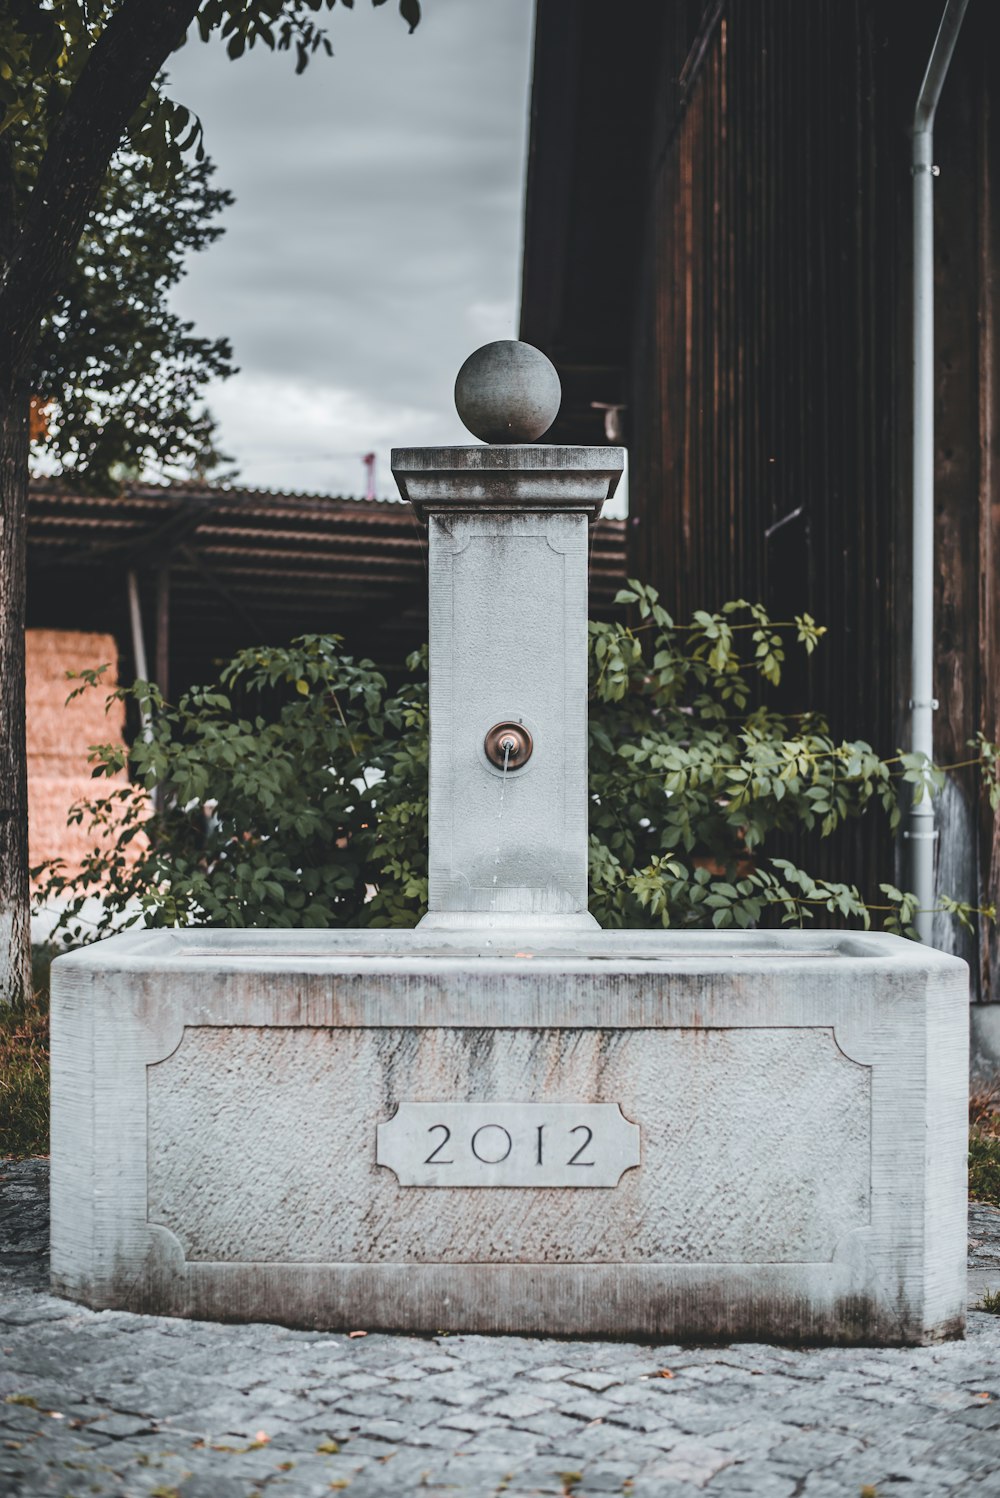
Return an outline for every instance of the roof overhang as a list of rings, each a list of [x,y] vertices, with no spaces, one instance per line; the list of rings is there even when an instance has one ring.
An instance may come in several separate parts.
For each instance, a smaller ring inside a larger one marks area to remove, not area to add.
[[[650,136],[661,35],[675,8],[666,0],[618,0],[610,8],[604,0],[537,0],[524,233],[520,337],[542,349],[557,364],[564,390],[562,411],[546,438],[551,442],[583,445],[605,441],[605,411],[600,407],[622,403],[650,163]]]

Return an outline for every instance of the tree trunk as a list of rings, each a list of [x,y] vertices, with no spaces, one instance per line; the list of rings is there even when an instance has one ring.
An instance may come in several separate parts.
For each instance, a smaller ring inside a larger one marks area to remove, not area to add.
[[[28,833],[25,725],[25,655],[24,632],[26,565],[26,523],[28,480],[29,403],[27,390],[0,390],[0,1004],[16,1004],[31,995],[31,960],[27,837]]]

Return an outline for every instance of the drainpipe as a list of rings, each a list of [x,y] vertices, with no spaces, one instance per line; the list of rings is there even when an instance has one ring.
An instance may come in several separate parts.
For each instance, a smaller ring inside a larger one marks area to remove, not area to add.
[[[913,549],[911,713],[911,749],[933,759],[933,713],[939,704],[933,694],[934,510],[934,342],[933,179],[939,170],[933,163],[933,125],[939,99],[969,0],[947,0],[916,104],[912,142],[913,207]],[[917,931],[921,942],[932,944],[935,897],[935,828],[933,807],[927,794],[917,805],[912,803],[904,836],[909,846],[909,885],[918,899]]]
[[[135,569],[129,569],[127,573],[127,584],[135,675],[135,679],[149,682],[149,678],[137,577]],[[152,723],[148,709],[140,708],[140,731],[143,739],[149,740],[152,736]]]

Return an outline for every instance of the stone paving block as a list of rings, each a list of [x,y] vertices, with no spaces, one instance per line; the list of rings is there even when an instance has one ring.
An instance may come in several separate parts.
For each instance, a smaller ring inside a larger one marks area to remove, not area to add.
[[[732,1463],[732,1458],[703,1442],[686,1440],[676,1442],[656,1466],[657,1474],[667,1481],[675,1481],[701,1486]]]
[[[297,1469],[287,1474],[280,1474],[269,1481],[265,1491],[269,1494],[281,1493],[287,1498],[332,1498],[335,1491],[325,1476],[301,1475]],[[260,1489],[251,1489],[247,1498],[255,1498]]]
[[[6,1435],[17,1433],[33,1433],[41,1428],[48,1417],[44,1411],[31,1405],[16,1403],[0,1404],[0,1427]]]
[[[635,1478],[632,1486],[629,1490],[629,1498],[691,1498],[692,1490],[691,1485],[657,1469],[650,1469]],[[842,1493],[838,1498],[847,1498]]]
[[[941,1467],[927,1462],[896,1462],[880,1465],[876,1463],[873,1468],[874,1473],[873,1484],[878,1491],[906,1492],[908,1496],[916,1488],[940,1484],[942,1476]],[[992,1468],[994,1477],[1000,1468],[1000,1463],[992,1462]],[[970,1474],[962,1474],[968,1482],[975,1480]]]
[[[158,1489],[162,1492],[176,1490],[191,1473],[191,1467],[176,1459],[164,1458],[158,1461],[151,1461],[148,1466],[139,1467],[132,1463],[122,1470],[122,1481],[118,1491],[127,1493],[129,1498],[146,1498]]]
[[[434,1466],[432,1479],[440,1485],[454,1484],[462,1493],[468,1485],[493,1483],[494,1488],[505,1480],[510,1468],[500,1453],[478,1451],[455,1453],[441,1466]]]
[[[642,1382],[637,1380],[629,1383],[617,1383],[607,1388],[600,1396],[611,1404],[622,1407],[630,1405],[644,1405],[652,1408],[657,1398],[657,1385],[670,1382],[666,1380],[649,1380]]]
[[[614,1461],[627,1458],[632,1465],[637,1468],[661,1453],[645,1439],[638,1439],[634,1433],[622,1427],[604,1423],[586,1425],[569,1439],[562,1442],[563,1449],[572,1454],[573,1464],[586,1467],[590,1463],[600,1460]]]
[[[958,1413],[956,1417],[957,1422],[978,1430],[995,1430],[1000,1428],[1000,1400],[994,1397],[990,1400],[974,1404]]]
[[[396,1486],[390,1490],[401,1495],[416,1489],[431,1478],[432,1474],[448,1459],[448,1453],[437,1452],[426,1449],[414,1449],[406,1447],[397,1449],[376,1464],[369,1463],[367,1469],[384,1472]]]
[[[508,1395],[503,1395],[488,1402],[483,1406],[485,1414],[495,1414],[504,1419],[514,1421],[527,1418],[553,1408],[553,1398],[543,1398],[530,1393],[513,1393]]]
[[[275,1328],[225,1326],[88,1312],[31,1325],[31,1276],[7,1277],[20,1326],[0,1333],[1,1378],[40,1349],[66,1372],[20,1382],[20,1388],[70,1418],[60,1421],[27,1406],[0,1404],[0,1498],[57,1498],[69,1472],[73,1498],[150,1498],[156,1487],[177,1488],[184,1478],[237,1480],[246,1497],[263,1489],[292,1498],[328,1498],[330,1482],[358,1482],[380,1498],[475,1498],[488,1488],[445,1486],[444,1469],[474,1455],[497,1485],[511,1473],[505,1498],[536,1498],[517,1473],[538,1466],[583,1473],[576,1498],[609,1494],[620,1471],[633,1475],[635,1497],[789,1498],[789,1487],[803,1498],[857,1498],[863,1482],[906,1498],[998,1492],[997,1402],[974,1397],[1000,1387],[1000,1319],[983,1315],[970,1320],[969,1342],[894,1353],[841,1349],[762,1349],[758,1346],[672,1350],[522,1339],[373,1337],[351,1341]],[[377,1414],[343,1415],[316,1397],[314,1382],[332,1381],[331,1346],[344,1349],[336,1379],[362,1374],[376,1380],[354,1397],[374,1397]],[[243,1416],[248,1429],[218,1442],[237,1448],[262,1427],[274,1438],[259,1450],[223,1453],[195,1444],[209,1408]],[[522,1395],[543,1400],[545,1410],[518,1418],[485,1412],[486,1405]],[[438,1380],[478,1391],[465,1407],[427,1396]],[[729,1462],[698,1487],[695,1459],[699,1449]],[[120,1418],[160,1429],[110,1438],[100,1427]],[[623,1381],[595,1394],[574,1379],[595,1372]],[[446,1366],[416,1379],[392,1377],[433,1359]],[[604,1407],[611,1418],[582,1423],[566,1414]],[[114,1409],[95,1400],[90,1388],[98,1382],[115,1393]],[[864,1398],[873,1386],[894,1390],[891,1404]],[[330,1439],[344,1441],[339,1454],[320,1455],[315,1447]],[[687,1458],[689,1482],[677,1484],[678,1449]],[[643,1378],[658,1367],[672,1367],[675,1379]],[[656,1415],[655,1430],[624,1423]],[[4,1448],[3,1437],[25,1443],[20,1451]],[[73,1430],[72,1416],[95,1422]]]
[[[607,1417],[608,1423],[622,1426],[633,1432],[641,1432],[661,1445],[666,1441],[671,1445],[677,1438],[677,1426],[662,1409],[637,1406],[625,1406],[617,1409]]]
[[[779,1448],[781,1441],[800,1435],[798,1429],[758,1415],[758,1418],[744,1420],[738,1424],[702,1434],[701,1438],[708,1444],[728,1454],[736,1461],[745,1462],[753,1460]]]
[[[427,1376],[426,1371],[411,1359],[404,1362],[393,1363],[382,1369],[384,1378],[397,1382],[411,1382],[424,1380]]]
[[[418,1353],[417,1358],[422,1373],[445,1373],[454,1371],[457,1365],[453,1357],[436,1354],[422,1355]]]
[[[464,1365],[484,1360],[491,1361],[504,1356],[512,1347],[516,1352],[522,1345],[518,1339],[500,1336],[490,1336],[472,1333],[462,1333],[435,1341],[420,1339],[419,1346],[424,1349],[432,1346],[443,1356],[442,1349],[447,1349],[450,1357],[457,1359]],[[396,1340],[409,1356],[415,1356],[411,1339],[401,1337]],[[534,1344],[536,1348],[558,1345],[540,1340]]]
[[[770,1465],[762,1461],[751,1461],[727,1467],[711,1477],[707,1491],[722,1498],[795,1498],[801,1489],[802,1478],[775,1471]]]
[[[829,1461],[841,1459],[862,1449],[861,1443],[838,1432],[825,1431],[814,1428],[786,1438],[775,1448],[774,1455],[785,1465],[802,1469],[821,1468]]]
[[[412,1428],[426,1429],[442,1425],[446,1418],[455,1413],[455,1407],[427,1397],[423,1398],[406,1397],[384,1402],[384,1414],[403,1420]]]
[[[183,1481],[177,1489],[178,1498],[246,1498],[248,1488],[245,1482],[237,1478],[214,1473],[212,1474],[195,1474]]]
[[[599,1495],[612,1494],[621,1494],[625,1483],[632,1481],[636,1470],[635,1465],[622,1462],[596,1462],[585,1465],[581,1483],[574,1488],[574,1498],[599,1498]]]
[[[574,1418],[583,1423],[599,1419],[606,1419],[620,1408],[602,1397],[593,1396],[585,1391],[565,1386],[553,1386],[552,1395],[557,1400],[556,1407],[563,1414]]]
[[[115,1440],[151,1433],[155,1430],[155,1425],[150,1420],[122,1413],[114,1413],[96,1423],[94,1428],[97,1433]]]
[[[553,1363],[535,1367],[529,1367],[519,1376],[527,1381],[550,1382],[557,1380],[568,1379],[575,1371],[572,1365],[565,1363]]]
[[[423,1480],[411,1488],[402,1487],[399,1477],[387,1471],[367,1469],[355,1476],[346,1489],[348,1498],[394,1498],[406,1492],[408,1498],[410,1493],[419,1494],[421,1498],[429,1498],[430,1493],[441,1490],[432,1486],[429,1480]],[[448,1493],[448,1498],[460,1498],[452,1488]]]
[[[501,1425],[480,1432],[462,1442],[463,1450],[486,1450],[503,1452],[513,1460],[519,1457],[526,1459],[535,1454],[543,1444],[543,1439],[530,1432],[511,1428],[505,1425]]]
[[[486,1391],[481,1383],[470,1378],[467,1372],[457,1369],[447,1373],[437,1374],[427,1378],[423,1386],[427,1397],[458,1407],[464,1407],[475,1403],[483,1398]]]
[[[611,1388],[624,1382],[623,1378],[616,1374],[594,1371],[580,1371],[574,1373],[565,1379],[568,1384],[598,1393]]]
[[[497,1427],[503,1424],[499,1416],[489,1416],[467,1410],[458,1410],[443,1419],[441,1423],[444,1427],[463,1432],[476,1433],[480,1431]]]
[[[423,1448],[434,1451],[450,1451],[468,1443],[468,1433],[443,1424],[440,1420],[411,1428],[406,1442],[412,1447]]]
[[[562,1445],[572,1442],[580,1430],[584,1428],[583,1423],[578,1419],[566,1416],[557,1411],[551,1410],[535,1416],[513,1422],[514,1428],[525,1430],[542,1437],[546,1442]]]
[[[348,1392],[330,1403],[335,1412],[348,1415],[356,1419],[376,1418],[385,1413],[387,1408],[386,1390],[377,1395],[370,1392],[355,1394]],[[402,1403],[398,1396],[393,1396],[392,1403]]]
[[[516,1465],[512,1472],[511,1486],[521,1490],[544,1495],[565,1493],[568,1486],[575,1486],[582,1477],[582,1473],[572,1466],[566,1467],[560,1459],[544,1456]]]

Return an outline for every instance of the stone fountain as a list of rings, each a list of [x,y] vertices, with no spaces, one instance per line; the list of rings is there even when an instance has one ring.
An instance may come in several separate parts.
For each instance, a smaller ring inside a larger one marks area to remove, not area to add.
[[[890,936],[828,932],[601,931],[587,911],[586,624],[588,531],[621,476],[622,450],[536,444],[557,413],[558,380],[547,360],[523,344],[498,343],[467,360],[456,387],[460,414],[487,445],[395,451],[392,471],[429,531],[431,742],[429,913],[415,930],[239,931],[208,929],[126,933],[57,960],[52,981],[52,1280],[55,1291],[96,1307],[311,1327],[906,1344],[962,1335],[965,1313],[967,973],[961,961]]]

